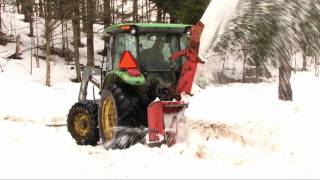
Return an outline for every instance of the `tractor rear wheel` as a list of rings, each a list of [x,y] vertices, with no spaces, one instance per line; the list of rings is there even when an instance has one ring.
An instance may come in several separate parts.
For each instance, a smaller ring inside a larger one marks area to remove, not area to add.
[[[82,145],[90,145],[95,146],[99,140],[99,134],[97,118],[98,114],[98,106],[95,102],[85,101],[83,102],[79,102],[73,105],[69,112],[67,120],[67,126],[68,130],[73,138],[74,138],[77,144]]]
[[[119,132],[133,127],[139,126],[135,118],[137,113],[136,111],[138,107],[137,99],[133,97],[128,95],[127,93],[123,91],[121,87],[115,84],[112,84],[103,90],[101,94],[99,113],[99,127],[101,140],[104,145],[106,149],[121,149],[128,148],[133,143],[131,142],[121,144],[117,144],[115,139],[119,137]]]

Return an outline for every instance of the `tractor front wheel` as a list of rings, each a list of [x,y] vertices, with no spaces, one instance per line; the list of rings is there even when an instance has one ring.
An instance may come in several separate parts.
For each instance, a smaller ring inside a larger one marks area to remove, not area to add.
[[[77,144],[82,145],[90,145],[95,146],[99,140],[99,134],[97,118],[98,114],[98,105],[94,102],[85,101],[83,102],[79,102],[73,105],[69,112],[67,120],[67,126],[68,130],[73,138],[75,139]]]

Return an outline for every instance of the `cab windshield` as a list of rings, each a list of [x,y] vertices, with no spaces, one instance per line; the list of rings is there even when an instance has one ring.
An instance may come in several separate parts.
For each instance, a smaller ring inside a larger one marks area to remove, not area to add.
[[[122,52],[126,50],[131,52],[133,56],[137,59],[139,65],[146,71],[169,71],[173,69],[171,68],[179,69],[182,63],[182,59],[178,59],[178,60],[174,62],[170,60],[170,56],[174,53],[182,49],[186,48],[187,43],[187,39],[185,35],[173,34],[159,33],[155,33],[139,34],[138,36],[132,35],[128,33],[122,33],[117,35],[115,39],[115,60],[117,64],[120,58],[121,58]]]

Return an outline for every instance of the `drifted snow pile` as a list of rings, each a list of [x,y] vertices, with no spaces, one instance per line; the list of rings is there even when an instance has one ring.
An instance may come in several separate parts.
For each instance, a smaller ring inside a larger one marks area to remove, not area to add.
[[[277,86],[274,84],[265,84],[247,85],[235,84],[230,86],[214,87],[210,87],[190,99],[190,103],[184,114],[185,119],[181,119],[177,138],[179,143],[186,145],[185,153],[190,153],[197,158],[210,160],[213,163],[225,163],[241,169],[239,173],[244,173],[240,177],[320,177],[316,163],[320,160],[318,153],[320,149],[320,142],[317,140],[320,135],[318,117],[317,103],[320,99],[316,92],[320,92],[320,79],[313,77],[311,73],[296,74],[293,78],[293,87],[295,94],[295,100],[292,102],[284,102],[277,100]],[[318,82],[317,84],[307,82]]]

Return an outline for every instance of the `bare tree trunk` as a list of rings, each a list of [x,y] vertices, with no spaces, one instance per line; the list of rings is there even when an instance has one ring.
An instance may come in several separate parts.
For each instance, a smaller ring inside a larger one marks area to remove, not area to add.
[[[20,48],[21,50],[20,45],[20,40],[21,38],[19,33],[16,38],[16,48],[15,57],[17,58],[21,55],[20,52]]]
[[[40,66],[39,59],[39,40],[38,25],[38,20],[36,20],[36,65],[39,69]]]
[[[125,3],[124,5],[124,0],[121,0],[121,22],[124,22],[124,9]]]
[[[111,24],[111,13],[110,0],[104,0],[104,24],[105,28],[110,26]]]
[[[20,15],[21,11],[21,0],[16,0],[17,13],[18,12]]]
[[[30,0],[29,3],[30,1],[29,14],[29,20],[30,32],[29,36],[32,37],[34,36],[33,20],[33,8],[34,0]]]
[[[26,15],[26,7],[25,6],[26,2],[25,1],[27,0],[19,0],[20,2],[21,9],[21,13],[25,15],[24,16],[26,16],[25,13]]]
[[[91,0],[81,0],[81,11],[80,15],[81,13],[82,23],[82,31],[85,32],[86,32],[87,28],[88,29],[87,24],[87,20],[88,16],[87,18],[88,14],[87,16],[88,12],[86,11],[87,9],[86,10],[86,5],[88,6],[89,5]],[[86,4],[87,2],[89,4]]]
[[[146,12],[147,16],[147,22],[150,22],[151,21],[151,17],[150,6],[150,1],[148,0],[146,0],[146,8],[147,14]]]
[[[141,18],[140,16],[139,21],[143,23],[144,22],[144,18],[145,14],[144,16],[145,13],[143,5],[144,7],[144,0],[139,1],[141,2]]]
[[[33,71],[33,54],[34,42],[34,38],[33,37],[29,37],[31,38],[31,43],[30,58],[30,75],[32,75]]]
[[[170,23],[177,23],[178,21],[178,19],[174,16],[170,15]]]
[[[69,36],[68,25],[68,19],[65,24],[65,30],[66,28],[65,32],[65,36],[66,46],[67,60],[68,66],[69,64],[69,63],[71,60],[71,56],[69,48],[69,40],[68,36],[69,38],[68,34]]]
[[[163,10],[163,12],[162,16],[163,14],[162,18],[162,22],[166,22],[166,16],[167,12]]]
[[[51,22],[51,0],[46,0],[45,3],[45,30],[46,48],[46,84],[47,86],[51,86],[51,79],[50,75],[51,67],[50,69],[51,50],[50,46],[51,42]]]
[[[2,0],[0,0],[0,32],[2,32],[2,17],[1,12],[2,4]]]
[[[315,76],[317,76],[318,78],[319,74],[319,67],[318,56],[316,53],[314,57],[315,63],[314,67],[315,65]]]
[[[111,8],[113,13],[112,14],[112,24],[115,24],[117,22],[116,17],[116,13],[114,13],[116,5],[115,2],[116,4],[116,0],[111,0]]]
[[[303,53],[302,51],[303,55],[302,53],[303,59],[303,66],[302,71],[307,71],[307,66],[306,68],[307,64],[307,60],[306,62],[307,56],[307,52],[306,54],[307,49],[307,45],[305,43],[303,46]]]
[[[259,83],[259,77],[260,77],[262,73],[262,69],[261,64],[257,61],[255,61],[256,71],[255,76],[256,74],[255,81],[257,83]]]
[[[88,4],[87,5],[87,31],[86,29],[87,35],[87,65],[90,66],[94,66],[94,44],[93,39],[94,41],[93,34],[93,28],[95,13],[94,15],[95,7],[95,0],[87,0]]]
[[[22,14],[23,12],[25,19],[24,17],[24,22],[30,22],[30,18],[31,4],[31,0],[21,0]]]
[[[80,5],[78,0],[74,0],[74,6],[72,22],[73,36],[74,54],[76,70],[77,82],[81,82],[80,61],[79,58],[79,43],[78,39],[80,39],[80,21],[79,17],[80,13],[79,8]]]
[[[307,59],[306,55],[307,54],[303,53],[303,64],[302,71],[307,71],[307,66],[306,68],[307,64],[306,59]]]
[[[279,79],[278,92],[278,96],[280,100],[287,101],[292,101],[293,99],[293,95],[291,86],[290,82],[291,74],[291,67],[289,63],[289,60],[286,60],[286,62],[281,62],[281,64],[279,68]],[[282,61],[281,59],[280,61]]]
[[[139,21],[138,16],[138,0],[133,0],[133,15],[132,13],[133,17],[133,22],[138,22]]]
[[[222,59],[223,63],[222,70],[221,74],[224,75],[225,66],[226,58],[224,56]]]
[[[158,7],[157,14],[157,21],[158,23],[162,22],[162,17],[163,13],[162,15],[162,10],[159,8]]]
[[[44,16],[43,7],[43,0],[39,0],[39,16],[42,17]]]
[[[246,55],[247,57],[246,52],[244,49],[243,51],[244,58],[243,63],[243,71],[242,82],[245,83],[246,73],[246,62],[247,58]]]
[[[65,41],[65,26],[64,28],[65,23],[63,19],[61,19],[61,31],[62,45],[62,52],[65,57],[66,48]]]

